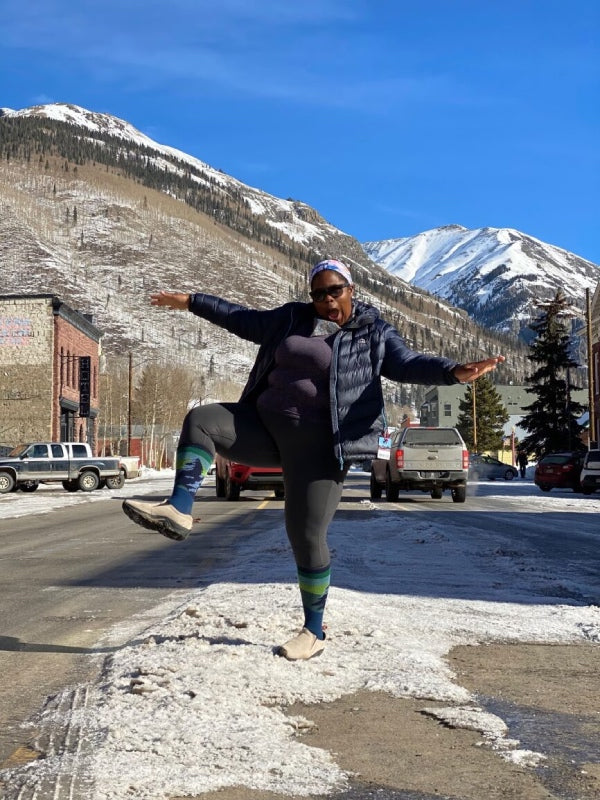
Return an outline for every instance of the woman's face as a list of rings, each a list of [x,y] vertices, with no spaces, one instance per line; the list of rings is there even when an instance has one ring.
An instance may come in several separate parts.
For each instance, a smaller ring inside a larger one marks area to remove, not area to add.
[[[316,312],[319,317],[333,321],[342,326],[350,319],[352,312],[352,298],[354,289],[353,285],[349,285],[343,275],[333,270],[323,270],[314,277],[311,286],[311,295]],[[327,294],[325,290],[333,291],[333,294]]]

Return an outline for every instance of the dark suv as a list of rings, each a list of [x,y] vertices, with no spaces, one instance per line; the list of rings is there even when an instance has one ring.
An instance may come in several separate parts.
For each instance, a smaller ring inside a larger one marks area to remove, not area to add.
[[[535,468],[534,483],[543,491],[547,492],[554,488],[567,488],[577,491],[581,491],[580,477],[585,451],[563,451],[546,454],[542,457]]]

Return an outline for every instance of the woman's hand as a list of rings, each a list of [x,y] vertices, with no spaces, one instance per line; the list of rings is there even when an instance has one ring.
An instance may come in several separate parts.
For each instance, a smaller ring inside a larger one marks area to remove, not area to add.
[[[457,365],[453,370],[454,376],[462,383],[470,382],[495,369],[498,364],[505,361],[505,357],[500,355],[479,361],[462,364]]]
[[[189,306],[190,294],[186,293],[163,291],[161,290],[159,293],[150,295],[150,299],[151,305],[165,307],[175,310],[188,310]]]

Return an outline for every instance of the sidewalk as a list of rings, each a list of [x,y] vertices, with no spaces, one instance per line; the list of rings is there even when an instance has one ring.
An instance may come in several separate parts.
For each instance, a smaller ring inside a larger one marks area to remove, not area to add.
[[[513,645],[456,647],[448,659],[463,685],[475,692],[486,706],[510,708],[514,726],[508,734],[530,737],[532,746],[542,747],[549,757],[538,769],[519,767],[482,744],[481,733],[442,724],[425,710],[438,706],[436,702],[394,698],[384,693],[361,691],[327,704],[293,705],[288,714],[301,716],[314,723],[299,733],[303,743],[331,751],[340,767],[355,775],[349,789],[326,797],[332,800],[475,800],[597,800],[600,795],[600,694],[597,690],[600,667],[600,647],[593,645]],[[304,795],[283,795],[240,788],[196,795],[192,800],[306,800]]]

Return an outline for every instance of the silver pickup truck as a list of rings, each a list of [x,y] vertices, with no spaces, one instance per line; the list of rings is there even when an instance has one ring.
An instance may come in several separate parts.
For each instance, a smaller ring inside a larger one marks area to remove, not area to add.
[[[456,428],[444,427],[407,427],[396,431],[393,435],[388,453],[390,458],[375,458],[371,464],[371,474],[370,493],[371,499],[380,499],[384,489],[387,501],[394,502],[398,500],[400,490],[429,492],[432,499],[441,499],[444,491],[449,490],[453,501],[461,503],[466,501],[469,454],[465,443]]]
[[[7,493],[18,489],[28,492],[36,491],[40,483],[60,482],[67,491],[82,491],[89,492],[104,486],[114,489],[122,488],[125,480],[125,474],[118,457],[97,457],[93,455],[89,444],[76,442],[34,442],[18,446],[13,449],[9,456],[0,458],[0,493]]]

